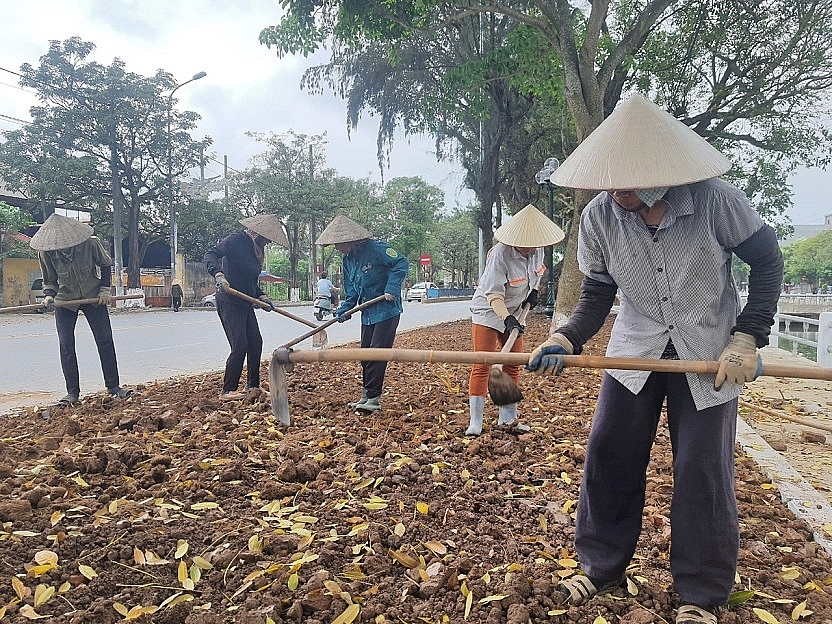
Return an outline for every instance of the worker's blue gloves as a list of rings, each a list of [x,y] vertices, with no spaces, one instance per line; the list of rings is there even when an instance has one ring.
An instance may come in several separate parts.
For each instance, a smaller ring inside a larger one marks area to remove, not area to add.
[[[338,322],[341,323],[348,321],[351,317],[351,316],[345,313],[338,313],[336,317]]]
[[[518,335],[523,333],[525,328],[519,322],[513,315],[509,315],[504,319],[505,327],[505,333],[510,334],[515,327],[518,331]]]
[[[539,294],[537,289],[532,289],[529,294],[527,298],[523,301],[522,306],[528,305],[530,310],[531,309],[537,306],[539,302]]]
[[[571,343],[567,337],[559,333],[553,333],[548,340],[537,347],[531,354],[529,363],[526,365],[526,369],[537,374],[560,374],[564,366],[564,362],[563,355],[573,355],[573,348]]]

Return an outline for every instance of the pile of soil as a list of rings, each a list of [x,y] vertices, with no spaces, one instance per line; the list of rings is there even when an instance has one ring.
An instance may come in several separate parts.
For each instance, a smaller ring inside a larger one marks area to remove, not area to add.
[[[295,426],[282,429],[271,414],[268,394],[253,391],[239,403],[223,404],[218,399],[222,379],[216,374],[176,379],[139,387],[131,400],[121,401],[96,394],[74,408],[28,409],[3,417],[0,444],[0,571],[0,622],[26,622],[43,616],[51,622],[106,623],[127,620],[165,624],[387,622],[415,624],[565,622],[582,624],[673,622],[677,605],[669,571],[671,467],[667,429],[660,427],[649,472],[643,530],[627,587],[578,608],[558,605],[553,584],[578,570],[573,543],[575,508],[601,371],[568,368],[559,378],[522,377],[522,419],[534,429],[522,436],[496,428],[496,407],[487,405],[485,432],[478,438],[466,438],[468,365],[390,363],[381,412],[367,416],[345,406],[360,395],[360,365],[352,362],[297,365],[289,375],[290,406]],[[832,624],[832,562],[749,459],[738,452],[736,485],[741,517],[741,549],[735,598],[738,604],[720,614],[722,624],[801,621]],[[470,321],[461,321],[399,335],[395,347],[470,351]],[[539,344],[549,327],[545,316],[530,316],[526,344]],[[609,327],[587,346],[587,354],[602,355]]]

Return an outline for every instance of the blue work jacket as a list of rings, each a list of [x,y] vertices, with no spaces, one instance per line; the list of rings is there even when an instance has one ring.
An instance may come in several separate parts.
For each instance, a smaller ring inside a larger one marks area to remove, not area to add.
[[[408,260],[385,242],[369,240],[358,244],[351,253],[342,256],[344,297],[336,313],[338,315],[378,296],[388,293],[394,296],[393,301],[381,301],[361,312],[361,321],[363,325],[373,325],[402,313],[401,288],[408,271]]]

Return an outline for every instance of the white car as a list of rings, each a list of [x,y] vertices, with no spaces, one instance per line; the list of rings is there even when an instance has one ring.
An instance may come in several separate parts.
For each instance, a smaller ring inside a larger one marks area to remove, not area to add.
[[[211,293],[202,298],[201,303],[202,306],[211,308],[216,307],[216,293]]]
[[[420,282],[415,284],[407,290],[406,297],[406,301],[410,302],[415,300],[420,301],[424,298],[428,298],[431,296],[438,296],[438,288],[433,282]]]

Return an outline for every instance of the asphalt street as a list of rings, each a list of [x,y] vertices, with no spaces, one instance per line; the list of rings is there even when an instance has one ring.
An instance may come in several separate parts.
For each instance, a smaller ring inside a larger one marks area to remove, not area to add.
[[[122,385],[126,385],[222,370],[229,352],[227,340],[214,310],[183,308],[176,314],[171,309],[115,311],[111,318]],[[52,314],[0,315],[0,413],[20,406],[42,404],[55,400],[66,394],[60,366],[57,335]],[[469,300],[437,303],[405,302],[399,332],[469,317]],[[85,319],[80,314],[76,331],[76,350],[78,355],[82,395],[103,390],[103,379],[94,340]],[[263,358],[267,359],[274,348],[306,333],[311,328],[276,313],[259,311],[257,315],[264,341]],[[360,320],[356,316],[346,323],[335,323],[326,329],[329,346],[358,341]],[[310,305],[287,307],[288,312],[320,325],[313,315],[313,309]],[[312,349],[310,338],[297,345],[295,349]],[[441,350],[443,345],[430,345]]]

